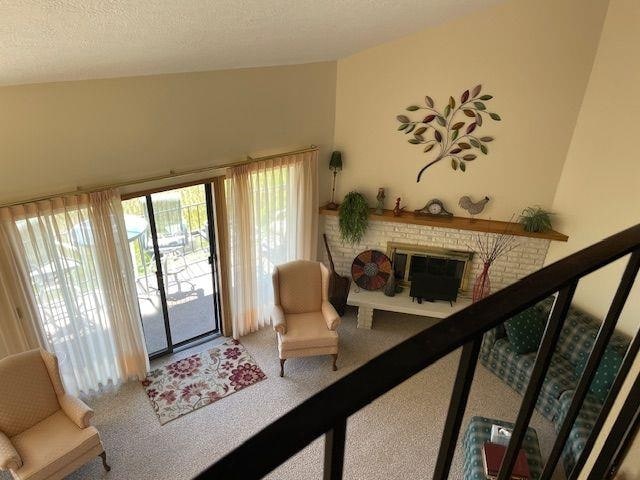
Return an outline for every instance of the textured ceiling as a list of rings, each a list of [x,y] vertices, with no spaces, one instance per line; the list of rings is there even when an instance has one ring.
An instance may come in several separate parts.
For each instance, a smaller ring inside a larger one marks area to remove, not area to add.
[[[0,85],[128,76],[302,63],[337,59],[353,53],[500,2],[499,0],[170,0],[0,0]]]

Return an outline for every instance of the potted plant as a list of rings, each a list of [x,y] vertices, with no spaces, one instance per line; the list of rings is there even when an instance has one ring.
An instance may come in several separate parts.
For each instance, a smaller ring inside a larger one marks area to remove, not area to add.
[[[537,206],[535,207],[529,207],[523,210],[519,220],[526,232],[544,232],[552,229],[550,217],[553,214]]]
[[[351,244],[356,244],[360,242],[363,237],[368,225],[369,207],[367,202],[364,196],[358,192],[352,191],[347,194],[344,199],[338,210],[339,218],[339,228],[343,240]]]

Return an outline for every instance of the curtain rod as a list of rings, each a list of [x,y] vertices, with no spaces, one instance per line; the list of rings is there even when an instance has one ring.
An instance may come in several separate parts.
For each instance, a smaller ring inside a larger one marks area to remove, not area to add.
[[[319,146],[311,145],[310,147],[267,156],[255,157],[247,156],[246,160],[202,167],[181,171],[172,170],[167,174],[163,174],[150,177],[140,178],[114,183],[95,186],[85,188],[78,186],[76,190],[46,195],[34,198],[4,203],[0,204],[0,208],[13,206],[47,200],[53,198],[64,196],[92,193],[98,191],[158,181],[201,173],[207,172],[213,170],[228,168],[242,165],[254,162],[267,160],[283,156],[305,153],[318,150]]]
[[[247,156],[247,160],[243,162],[238,162],[234,165],[227,165],[227,167],[238,165],[245,164],[258,161],[263,161],[280,157],[285,156],[299,154],[314,151],[320,148],[314,145],[312,145],[308,148],[302,149],[288,152],[270,155],[258,157]]]

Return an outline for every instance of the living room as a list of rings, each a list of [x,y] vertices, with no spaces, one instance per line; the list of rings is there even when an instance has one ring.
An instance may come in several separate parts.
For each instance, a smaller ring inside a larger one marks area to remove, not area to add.
[[[633,0],[526,0],[376,3],[357,0],[334,4],[277,2],[164,4],[11,2],[0,7],[8,29],[0,33],[0,151],[3,167],[0,195],[0,370],[2,396],[15,402],[0,403],[0,478],[193,478],[288,412],[412,337],[426,333],[511,287],[538,288],[518,282],[564,258],[638,223],[640,172],[634,153],[640,67],[635,50],[640,9]],[[593,471],[640,373],[636,352],[640,295],[632,280],[607,340],[599,327],[617,303],[615,292],[634,260],[619,260],[579,280],[545,383],[541,383],[524,444],[534,478],[575,478]],[[447,414],[465,353],[456,348],[348,418],[344,478],[430,477],[437,465]],[[450,467],[450,478],[470,478],[470,431],[503,422],[516,424],[548,319],[557,310],[550,298],[485,334]],[[65,413],[69,428],[93,434],[81,454],[43,430],[31,446],[32,429],[68,408],[79,397],[81,420]],[[324,442],[320,437],[269,474],[268,478],[317,478],[322,475]],[[569,431],[562,431],[586,364],[596,339],[603,338],[601,357],[615,372],[598,372]],[[10,360],[34,351],[49,389],[49,407],[27,400],[42,394],[28,369],[7,369]],[[321,332],[296,326],[309,303],[321,305]],[[618,478],[640,478],[637,458],[615,455]],[[569,446],[554,459],[554,441],[566,433]],[[19,405],[41,411],[13,423]],[[638,451],[637,429],[619,443]],[[537,335],[521,334],[534,323]]]

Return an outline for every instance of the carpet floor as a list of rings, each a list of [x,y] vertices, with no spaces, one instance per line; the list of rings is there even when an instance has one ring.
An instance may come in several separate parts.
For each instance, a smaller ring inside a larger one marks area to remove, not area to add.
[[[98,458],[68,477],[72,479],[189,479],[265,426],[320,389],[361,365],[369,359],[430,325],[431,320],[408,315],[377,312],[372,330],[356,329],[355,311],[349,310],[340,328],[340,353],[337,372],[332,372],[330,356],[287,360],[284,379],[278,376],[279,364],[273,331],[268,329],[243,337],[243,344],[266,375],[266,379],[221,401],[214,403],[161,426],[140,383],[134,382],[88,401],[96,413],[94,424],[100,431],[112,471],[105,473]],[[377,400],[348,420],[344,479],[431,478],[459,357],[459,351],[446,357]],[[522,398],[480,364],[475,377],[463,427],[467,425],[469,417],[476,415],[514,421]],[[323,439],[318,439],[267,477],[276,480],[322,479]],[[552,424],[536,412],[530,424],[538,431],[543,457],[547,456],[555,437]],[[173,361],[224,342],[222,338],[153,362],[152,368]],[[459,448],[452,466],[451,479],[461,479],[462,462]],[[557,471],[555,479],[564,477]]]

